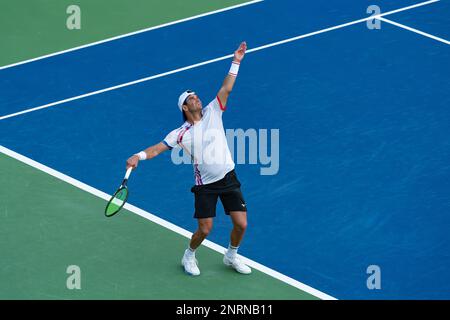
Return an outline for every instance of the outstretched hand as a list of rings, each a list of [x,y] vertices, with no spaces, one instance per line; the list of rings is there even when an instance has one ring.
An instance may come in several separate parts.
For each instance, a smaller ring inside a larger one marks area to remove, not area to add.
[[[247,48],[247,45],[245,41],[241,43],[239,47],[234,53],[234,61],[239,62],[243,59]]]
[[[138,165],[139,161],[139,157],[137,155],[133,155],[127,160],[126,165],[126,169],[129,169],[127,168],[132,167],[134,169],[136,169]]]

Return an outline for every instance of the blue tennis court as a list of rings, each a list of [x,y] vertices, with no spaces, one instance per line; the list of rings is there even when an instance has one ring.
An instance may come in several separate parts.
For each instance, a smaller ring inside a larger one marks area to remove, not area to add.
[[[369,17],[365,10],[373,1],[307,2],[266,0],[259,3],[146,32],[24,64],[0,70],[0,141],[1,145],[106,193],[111,193],[124,174],[125,161],[130,155],[160,141],[173,129],[182,124],[176,103],[180,91],[194,89],[206,104],[214,98],[229,67],[230,59],[211,60],[229,55],[245,39],[250,49],[243,62],[224,117],[224,127],[231,129],[279,131],[279,154],[276,174],[262,176],[261,168],[268,167],[259,156],[256,164],[250,164],[249,157],[236,167],[248,206],[249,226],[239,254],[338,299],[450,299],[450,239],[448,235],[450,228],[450,57],[449,44],[383,21],[380,29],[370,30],[364,21],[283,43],[278,42]],[[129,182],[131,204],[192,232],[197,228],[193,217],[192,164],[174,165],[168,153],[141,164]],[[384,18],[448,41],[450,37],[450,5],[448,1],[436,1],[388,15]],[[220,206],[210,240],[222,246],[228,246],[230,223]],[[367,268],[372,265],[380,266],[382,288],[369,290]],[[379,1],[381,13],[416,5],[417,1]],[[12,114],[41,106],[45,107],[16,115]],[[163,74],[189,66],[186,70]],[[154,76],[146,81],[131,82]]]

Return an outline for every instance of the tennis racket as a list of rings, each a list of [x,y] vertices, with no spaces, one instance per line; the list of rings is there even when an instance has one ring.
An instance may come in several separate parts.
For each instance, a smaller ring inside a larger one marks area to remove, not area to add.
[[[131,167],[127,169],[125,176],[120,186],[109,201],[105,209],[105,214],[108,218],[114,215],[120,211],[125,204],[128,198],[128,194],[129,194],[127,186],[127,182],[132,170],[132,167]]]

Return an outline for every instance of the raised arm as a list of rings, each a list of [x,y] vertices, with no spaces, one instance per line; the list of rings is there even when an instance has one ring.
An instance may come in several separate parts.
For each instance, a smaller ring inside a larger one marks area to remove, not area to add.
[[[162,142],[147,148],[139,153],[132,156],[128,159],[126,163],[126,167],[127,169],[130,167],[136,168],[137,167],[140,160],[144,160],[153,158],[165,151],[170,149],[169,148],[169,147]]]
[[[223,106],[226,106],[229,94],[230,94],[233,88],[236,78],[240,63],[244,57],[247,47],[246,42],[242,42],[239,47],[234,53],[232,65],[228,74],[225,78],[221,87],[217,95],[219,98]]]

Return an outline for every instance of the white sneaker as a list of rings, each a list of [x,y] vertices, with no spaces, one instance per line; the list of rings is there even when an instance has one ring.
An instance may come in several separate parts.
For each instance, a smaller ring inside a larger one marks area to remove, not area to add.
[[[238,272],[242,274],[249,274],[252,272],[251,268],[244,264],[240,258],[236,255],[234,257],[230,257],[226,254],[225,253],[223,260],[224,264],[233,268]]]
[[[181,263],[184,268],[184,271],[188,274],[193,276],[197,276],[200,275],[200,271],[197,265],[198,265],[198,262],[194,255],[191,254],[191,255],[186,254],[187,249],[182,259]]]

